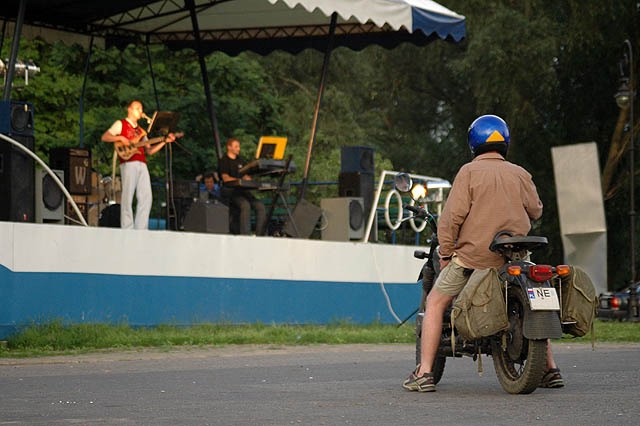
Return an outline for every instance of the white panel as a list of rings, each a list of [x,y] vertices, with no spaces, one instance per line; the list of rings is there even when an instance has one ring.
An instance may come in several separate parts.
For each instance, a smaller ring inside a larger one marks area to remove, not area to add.
[[[598,232],[605,232],[606,228],[603,199],[602,195],[598,159],[597,148],[595,143],[578,144],[561,146],[552,148],[552,154],[561,232],[565,235]]]
[[[578,266],[584,270],[589,276],[593,282],[596,289],[597,294],[607,291],[607,266],[606,262],[607,256],[607,238],[606,233],[595,233],[589,234],[563,236],[562,239],[564,248],[565,260],[567,264]]]
[[[14,246],[3,241],[0,256],[3,265],[17,272],[60,272],[160,276],[216,277],[344,282],[357,282],[414,283],[422,263],[413,257],[414,246],[398,246],[349,242],[333,242],[284,238],[240,236],[163,231],[146,231],[70,226],[0,223],[0,231],[5,234],[15,227],[17,237]],[[6,261],[12,250],[15,254],[12,268]]]
[[[596,143],[584,143],[580,144],[552,147],[552,153],[561,233],[564,249],[565,261],[569,264],[581,267],[589,275],[599,293],[607,290],[607,239],[604,206],[601,187],[597,148]]]

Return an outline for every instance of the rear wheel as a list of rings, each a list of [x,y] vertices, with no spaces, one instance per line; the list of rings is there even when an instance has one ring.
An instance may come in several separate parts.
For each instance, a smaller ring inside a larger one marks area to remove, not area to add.
[[[505,391],[512,394],[527,394],[533,392],[538,386],[544,374],[546,363],[547,340],[530,340],[523,336],[524,309],[528,309],[523,291],[518,287],[509,287],[508,292],[508,307],[509,329],[504,332],[506,336],[506,347],[503,348],[502,339],[495,339],[492,343],[492,356],[498,380]]]

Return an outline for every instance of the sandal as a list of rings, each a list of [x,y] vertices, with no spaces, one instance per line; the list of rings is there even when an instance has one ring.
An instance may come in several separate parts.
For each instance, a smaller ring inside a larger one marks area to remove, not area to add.
[[[544,388],[560,388],[564,386],[564,381],[562,377],[558,368],[553,368],[548,370],[543,377],[539,386],[539,387]]]

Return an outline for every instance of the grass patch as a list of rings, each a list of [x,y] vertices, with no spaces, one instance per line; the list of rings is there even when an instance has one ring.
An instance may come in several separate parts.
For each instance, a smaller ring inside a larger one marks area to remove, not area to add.
[[[287,345],[336,344],[348,344],[367,343],[372,344],[411,343],[415,341],[413,326],[411,322],[399,328],[395,325],[374,323],[365,325],[358,325],[345,322],[338,322],[326,325],[268,325],[259,323],[243,325],[223,324],[204,324],[185,327],[169,325],[163,325],[155,327],[134,327],[124,324],[119,325],[91,324],[65,325],[60,320],[40,325],[32,325],[9,337],[4,345],[0,347],[0,357],[19,357],[83,353],[101,350],[112,350],[142,348],[171,348],[183,346],[221,346],[233,344],[264,344]],[[595,321],[596,342],[640,342],[640,323]],[[560,340],[564,342],[590,342],[592,338],[588,335],[581,338]]]
[[[377,324],[358,325],[342,322],[326,325],[267,325],[259,323],[243,325],[221,324],[204,324],[185,327],[169,325],[162,325],[155,327],[132,327],[126,325],[87,324],[65,325],[59,320],[50,323],[29,326],[8,338],[5,346],[0,347],[0,357],[16,357],[78,353],[107,349],[126,349],[150,347],[167,348],[182,346],[220,346],[232,344],[265,344],[290,345],[365,343],[408,343],[414,341],[413,327],[406,326],[398,328],[394,325]]]
[[[636,343],[640,342],[640,322],[634,322],[606,321],[596,320],[594,329],[595,333],[596,342],[605,342]],[[589,332],[587,335],[579,338],[561,340],[564,341],[572,341],[589,343],[592,339]]]

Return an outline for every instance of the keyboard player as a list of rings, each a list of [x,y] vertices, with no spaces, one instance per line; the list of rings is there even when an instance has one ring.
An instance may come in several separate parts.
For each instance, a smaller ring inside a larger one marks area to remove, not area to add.
[[[240,141],[235,138],[229,138],[226,143],[226,153],[219,161],[219,173],[223,183],[222,196],[227,199],[232,207],[231,214],[236,214],[239,227],[239,234],[249,235],[251,232],[251,209],[255,210],[256,220],[255,235],[264,235],[266,223],[266,214],[264,204],[254,196],[249,188],[254,187],[250,174],[241,174],[240,170],[247,164],[240,155]]]

